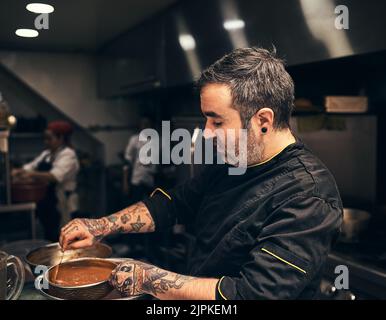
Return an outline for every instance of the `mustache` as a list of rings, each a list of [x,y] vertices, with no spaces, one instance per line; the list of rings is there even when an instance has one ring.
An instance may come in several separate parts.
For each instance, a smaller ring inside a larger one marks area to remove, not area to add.
[[[225,146],[225,142],[222,142],[216,137],[212,138],[206,138],[203,140],[207,141],[211,141],[213,146],[213,148],[217,149],[219,147],[223,147]]]

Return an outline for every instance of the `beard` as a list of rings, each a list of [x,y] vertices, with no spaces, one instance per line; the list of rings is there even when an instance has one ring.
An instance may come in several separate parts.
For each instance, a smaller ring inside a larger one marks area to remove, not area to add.
[[[227,136],[225,140],[214,138],[213,145],[217,151],[217,154],[221,157],[224,162],[232,165],[241,166],[246,166],[255,164],[261,162],[262,160],[265,147],[263,143],[256,138],[256,136],[251,128],[248,127],[246,136],[239,135],[237,140],[235,137],[231,137]]]
[[[252,165],[258,163],[262,161],[265,148],[265,146],[262,141],[258,141],[253,131],[249,128],[247,132],[248,132],[247,155],[247,161],[248,165]]]

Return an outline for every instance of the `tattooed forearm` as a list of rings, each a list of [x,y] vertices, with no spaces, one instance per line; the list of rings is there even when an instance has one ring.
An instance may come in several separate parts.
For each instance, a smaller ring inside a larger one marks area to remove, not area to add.
[[[147,232],[153,232],[155,230],[155,226],[154,221],[149,212],[147,211],[145,214],[149,221],[150,221],[152,222],[148,225],[147,229]]]
[[[145,292],[156,296],[157,295],[164,293],[170,289],[181,289],[186,282],[193,280],[193,277],[185,276],[166,271],[158,268],[154,266],[145,266],[140,267],[140,272],[144,272],[144,277],[141,288]]]
[[[153,232],[155,228],[154,222],[146,206],[141,202],[139,202],[127,208],[109,216],[105,218],[101,218],[108,224],[107,231],[108,234],[119,233],[134,233]]]
[[[106,220],[102,219],[79,219],[79,220],[87,229],[91,234],[93,236],[97,239],[101,239],[102,238],[109,233],[109,225]]]
[[[113,286],[124,295],[131,296],[146,293],[155,296],[159,296],[164,294],[171,290],[178,290],[182,289],[184,285],[197,278],[178,274],[164,270],[152,265],[138,261],[133,260],[121,263],[113,272],[110,280]]]
[[[146,224],[142,222],[141,223],[141,218],[139,214],[137,217],[137,221],[133,223],[131,223],[131,225],[133,232],[140,232],[141,228]]]
[[[136,233],[152,232],[155,231],[155,225],[150,213],[144,203],[139,202],[123,210],[109,216],[98,219],[75,219],[62,228],[59,241],[65,251],[70,244],[74,248],[78,247],[90,246],[97,241],[108,235],[116,233],[127,233],[131,232]]]

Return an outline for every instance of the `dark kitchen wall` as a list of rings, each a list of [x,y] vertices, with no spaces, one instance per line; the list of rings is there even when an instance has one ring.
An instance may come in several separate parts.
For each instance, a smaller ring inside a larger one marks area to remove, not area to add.
[[[386,51],[372,53],[289,67],[289,71],[294,79],[296,87],[296,97],[309,98],[315,105],[322,106],[325,95],[366,95],[369,99],[369,110],[365,115],[346,114],[332,117],[345,127],[346,132],[338,129],[323,130],[319,133],[311,132],[304,134],[304,138],[321,158],[330,164],[331,168],[341,182],[341,191],[348,205],[370,208],[374,204],[382,205],[386,204],[386,169],[384,165],[386,161],[386,147],[384,143],[384,137],[386,137]]]
[[[369,96],[369,112],[362,114],[308,114],[294,113],[292,123],[293,129],[296,133],[332,171],[336,179],[346,206],[360,207],[370,209],[375,205],[385,204],[386,168],[382,164],[386,163],[386,148],[383,140],[386,135],[385,109],[386,105],[386,51],[385,51],[294,66],[287,68],[295,81],[296,98],[308,98],[315,106],[323,106],[324,96],[329,95],[356,95],[363,94]],[[177,123],[195,122],[185,126],[190,128],[195,125],[203,125],[202,116],[200,111],[199,94],[192,84],[165,89],[159,89],[154,91],[136,95],[137,99],[146,101],[151,100],[158,106],[160,120],[171,120],[176,119]],[[312,128],[313,122],[319,122],[321,117],[327,123],[334,124],[323,128],[318,127]],[[299,130],[299,122],[304,125],[305,121],[309,129],[305,131]],[[188,176],[189,170],[184,172]]]
[[[105,96],[135,95],[137,99],[149,102],[155,106],[158,121],[184,117],[201,124],[198,94],[192,88],[193,81],[199,76],[201,70],[236,47],[255,46],[271,47],[274,43],[280,57],[285,59],[296,86],[296,96],[310,99],[314,105],[322,106],[325,95],[369,95],[370,110],[364,115],[344,115],[333,117],[331,121],[340,124],[340,128],[300,133],[315,151],[336,173],[346,205],[369,207],[377,203],[385,203],[386,170],[382,164],[385,163],[385,148],[380,140],[385,134],[385,125],[386,81],[385,77],[386,53],[386,39],[383,34],[386,24],[383,14],[386,8],[386,2],[373,0],[367,1],[319,1],[307,0],[271,1],[225,0],[219,1],[188,0],[182,1],[150,20],[114,40],[101,49],[99,53],[103,61],[99,76],[100,82],[108,81],[110,89],[100,93]],[[334,10],[337,5],[345,5],[349,8],[350,24],[348,30],[337,30],[334,23],[336,16]],[[224,30],[223,21],[241,18],[245,23],[245,27],[238,30]],[[297,113],[295,123],[309,121]],[[339,166],[344,166],[346,170],[339,171]]]

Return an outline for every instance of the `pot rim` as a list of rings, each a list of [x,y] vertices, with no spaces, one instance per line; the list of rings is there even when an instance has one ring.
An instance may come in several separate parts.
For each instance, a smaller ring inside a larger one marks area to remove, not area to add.
[[[57,264],[52,266],[45,271],[43,275],[44,278],[49,284],[51,286],[62,289],[69,289],[67,290],[74,289],[80,289],[94,287],[109,282],[109,279],[98,282],[84,285],[76,286],[64,286],[57,284],[54,283],[50,281],[48,276],[51,270],[60,264]],[[89,260],[100,261],[108,262],[116,266],[118,265],[112,261],[104,259],[105,258],[86,257],[82,257],[84,258],[79,258],[66,261],[61,264],[63,264],[85,260]]]
[[[27,263],[28,264],[34,267],[34,268],[43,264],[37,264],[31,261],[30,261],[29,257],[34,253],[45,248],[48,248],[58,246],[60,247],[59,242],[53,242],[55,243],[50,243],[44,246],[42,246],[32,250],[25,255],[24,258]],[[97,246],[100,245],[109,250],[109,258],[112,254],[112,248],[108,245],[102,242],[98,242],[93,245]],[[81,250],[83,249],[71,249],[71,251],[74,251]],[[84,258],[94,258],[92,257],[81,257]],[[70,260],[67,261],[69,261],[76,260],[74,259]],[[83,248],[86,249],[88,248]],[[81,258],[76,258],[79,259]],[[101,259],[103,258],[98,258]]]

